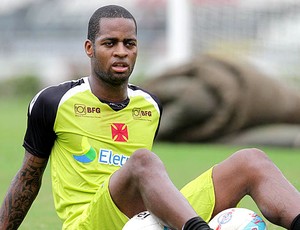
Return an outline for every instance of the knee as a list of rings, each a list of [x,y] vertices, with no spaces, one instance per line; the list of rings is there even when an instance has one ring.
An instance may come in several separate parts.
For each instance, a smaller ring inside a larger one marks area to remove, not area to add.
[[[235,159],[236,163],[241,170],[241,172],[245,172],[246,174],[251,175],[264,174],[266,170],[270,167],[273,167],[274,165],[270,159],[268,157],[262,150],[255,148],[250,148],[246,149],[243,149],[235,153],[233,157]]]
[[[157,155],[150,151],[146,149],[139,149],[134,152],[130,158],[130,165],[132,173],[136,176],[144,176],[149,174],[150,173],[158,172],[165,168],[162,162]]]
[[[249,160],[247,159],[253,160],[260,159],[264,160],[264,159],[268,158],[266,154],[266,153],[261,150],[257,148],[245,148],[247,149],[242,149],[236,152],[235,155],[236,155],[243,160]]]

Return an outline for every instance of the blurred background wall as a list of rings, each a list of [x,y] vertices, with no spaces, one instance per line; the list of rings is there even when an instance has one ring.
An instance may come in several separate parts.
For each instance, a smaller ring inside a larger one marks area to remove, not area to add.
[[[98,7],[108,4],[119,4],[129,9],[137,19],[139,27],[139,56],[136,68],[133,75],[133,81],[140,81],[176,64],[190,60],[194,57],[206,53],[220,53],[230,56],[243,56],[259,69],[276,78],[280,78],[292,84],[299,81],[300,21],[300,1],[296,0],[168,0],[92,0],[86,1],[72,0],[1,0],[0,7],[0,80],[25,75],[36,75],[46,84],[56,83],[66,79],[77,78],[89,74],[89,61],[84,52],[83,44],[86,37],[87,25],[90,16]]]

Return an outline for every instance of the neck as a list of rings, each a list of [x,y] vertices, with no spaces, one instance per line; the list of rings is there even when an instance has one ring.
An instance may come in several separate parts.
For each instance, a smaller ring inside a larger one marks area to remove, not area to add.
[[[112,85],[102,81],[99,79],[95,77],[89,76],[89,81],[92,93],[97,97],[102,100],[104,100],[110,102],[121,102],[127,99],[128,95],[127,94],[127,90],[128,82],[124,82],[123,84],[119,85]]]

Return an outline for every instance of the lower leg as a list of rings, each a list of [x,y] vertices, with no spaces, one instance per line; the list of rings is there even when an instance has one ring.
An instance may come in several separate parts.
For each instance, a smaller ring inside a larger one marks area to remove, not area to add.
[[[188,202],[182,195],[169,178],[163,164],[157,156],[148,150],[140,150],[132,155],[130,160],[118,171],[112,176],[110,183],[110,190],[112,198],[121,211],[131,218],[135,214],[146,209],[156,216],[158,216],[162,222],[175,229],[181,229],[184,224],[190,219],[197,216],[196,212],[193,209]]]
[[[256,203],[264,216],[271,222],[289,229],[293,220],[300,212],[300,194],[293,185],[289,182],[278,168],[263,154],[261,154],[263,159],[262,161],[262,165],[259,165],[260,169],[260,174],[252,179],[253,183],[251,187],[251,183],[250,185],[249,194],[253,199]]]
[[[273,223],[289,229],[293,220],[300,212],[300,194],[288,181],[281,172],[269,159],[264,153],[256,149],[246,149],[238,152],[214,168],[213,176],[216,193],[216,206],[214,214],[228,207],[233,207],[246,195],[250,195],[256,203],[264,216]]]

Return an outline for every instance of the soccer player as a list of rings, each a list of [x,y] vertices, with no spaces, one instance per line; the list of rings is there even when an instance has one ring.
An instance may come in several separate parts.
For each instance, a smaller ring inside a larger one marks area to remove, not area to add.
[[[162,109],[156,97],[138,87],[128,83],[137,55],[137,26],[134,17],[125,9],[119,6],[109,5],[96,10],[89,22],[87,39],[85,43],[85,51],[91,62],[91,71],[90,76],[47,88],[38,93],[31,102],[28,109],[28,122],[24,142],[25,154],[23,163],[12,182],[0,210],[0,229],[17,229],[26,215],[40,188],[44,170],[50,159],[54,199],[56,211],[63,222],[63,229],[97,229],[102,230],[121,229],[129,218],[142,211],[148,210],[173,229],[210,229],[206,223],[215,215],[226,208],[233,207],[246,195],[250,195],[255,201],[265,217],[272,222],[287,228],[299,230],[300,196],[298,191],[287,181],[278,169],[263,152],[257,149],[244,149],[234,154],[223,162],[213,167],[185,186],[181,192],[171,182],[162,162],[151,150],[152,144],[158,130]]]

